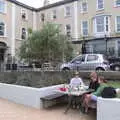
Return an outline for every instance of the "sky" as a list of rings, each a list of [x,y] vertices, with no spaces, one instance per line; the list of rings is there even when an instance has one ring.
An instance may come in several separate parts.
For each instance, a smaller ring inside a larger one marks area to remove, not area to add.
[[[44,0],[16,0],[18,1],[28,5],[32,7],[38,8],[43,6],[43,4]],[[54,3],[62,0],[49,0],[50,3]]]

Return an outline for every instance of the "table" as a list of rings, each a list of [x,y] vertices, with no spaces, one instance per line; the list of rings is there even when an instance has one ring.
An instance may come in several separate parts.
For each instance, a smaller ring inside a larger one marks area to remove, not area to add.
[[[72,104],[72,101],[76,99],[76,97],[80,97],[80,98],[85,94],[90,93],[94,91],[93,89],[85,89],[85,87],[81,88],[83,89],[76,90],[78,89],[74,90],[75,89],[69,90],[69,85],[65,85],[64,87],[63,85],[63,89],[65,86],[65,90],[60,90],[60,88],[59,88],[56,90],[55,91],[60,93],[68,95],[68,102],[67,107],[64,113],[67,113],[70,108]],[[61,88],[62,88],[62,87],[61,86]]]

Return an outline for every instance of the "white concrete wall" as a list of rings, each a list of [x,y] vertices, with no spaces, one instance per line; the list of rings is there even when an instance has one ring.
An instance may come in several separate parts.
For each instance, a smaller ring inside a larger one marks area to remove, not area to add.
[[[120,120],[120,99],[116,98],[107,99],[103,98],[98,98],[97,105],[97,120]]]
[[[56,88],[62,85],[50,86],[52,87],[36,88],[27,87],[23,86],[13,85],[0,83],[0,98],[3,98],[14,102],[17,103],[29,106],[36,108],[42,108],[42,101],[40,101],[40,98],[46,96],[50,94],[54,94]]]

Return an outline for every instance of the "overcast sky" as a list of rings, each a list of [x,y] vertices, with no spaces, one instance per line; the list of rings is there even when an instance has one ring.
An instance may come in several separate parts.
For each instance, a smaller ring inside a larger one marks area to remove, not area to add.
[[[18,1],[26,4],[33,7],[38,8],[42,6],[43,6],[43,4],[44,0],[16,0]],[[49,3],[54,3],[62,0],[48,0],[51,2]]]

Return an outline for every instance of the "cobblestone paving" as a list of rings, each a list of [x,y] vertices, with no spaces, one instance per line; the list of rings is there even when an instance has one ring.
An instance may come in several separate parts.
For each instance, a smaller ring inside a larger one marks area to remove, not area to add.
[[[57,106],[47,109],[42,109],[40,110],[32,108],[17,104],[13,103],[3,99],[0,99],[0,120],[96,120],[95,115],[95,113],[94,112],[87,115],[82,114],[79,110],[75,109],[70,109],[67,114],[64,114],[65,106]]]

